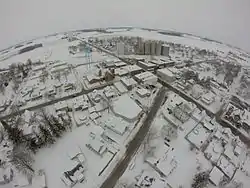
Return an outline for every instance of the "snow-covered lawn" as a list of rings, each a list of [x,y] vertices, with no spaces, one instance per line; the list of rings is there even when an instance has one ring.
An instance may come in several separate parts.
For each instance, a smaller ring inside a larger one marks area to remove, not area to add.
[[[178,129],[178,137],[170,141],[167,146],[164,142],[166,142],[162,136],[161,129],[164,124],[166,124],[166,120],[162,118],[161,112],[158,112],[157,118],[155,120],[151,128],[151,131],[154,132],[153,139],[147,144],[151,145],[149,147],[155,148],[152,156],[148,157],[145,153],[144,145],[142,145],[135,156],[132,160],[127,169],[117,184],[117,188],[120,183],[126,182],[128,185],[136,182],[135,177],[139,175],[144,171],[155,171],[145,160],[153,162],[154,160],[159,163],[159,169],[168,172],[173,171],[169,174],[164,174],[168,177],[158,177],[158,178],[167,182],[165,186],[169,185],[173,187],[177,187],[183,185],[188,188],[190,187],[194,176],[197,172],[202,171],[210,170],[212,167],[211,163],[204,157],[203,153],[197,150],[191,151],[190,143],[185,139],[185,135],[191,130],[193,129],[197,122],[192,119],[189,120],[183,124],[184,129],[183,131]]]
[[[110,161],[113,156],[113,154],[107,151],[103,157],[99,156],[92,151],[87,148],[86,145],[89,141],[89,134],[91,131],[92,127],[97,125],[92,125],[88,127],[83,126],[75,129],[71,132],[66,133],[63,137],[56,142],[51,148],[45,148],[38,152],[35,157],[35,169],[45,169],[46,174],[48,183],[48,187],[59,188],[65,187],[64,183],[60,179],[65,171],[71,170],[73,167],[74,161],[70,159],[70,154],[77,154],[77,152],[83,152],[86,158],[86,164],[83,165],[86,167],[85,177],[86,175],[86,181],[81,184],[74,186],[77,187],[95,187],[100,181],[103,177],[98,175],[109,161]],[[107,168],[104,174],[111,169]]]

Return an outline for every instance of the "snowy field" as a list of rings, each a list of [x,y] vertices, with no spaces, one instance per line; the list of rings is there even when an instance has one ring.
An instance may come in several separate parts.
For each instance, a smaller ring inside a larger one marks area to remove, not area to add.
[[[43,43],[42,47],[1,61],[0,68],[7,68],[14,62],[25,62],[29,59],[33,62],[41,61],[45,64],[32,65],[32,69],[20,85],[16,95],[12,91],[10,83],[5,91],[10,95],[1,95],[0,99],[4,102],[4,98],[13,100],[13,106],[20,105],[20,110],[33,107],[38,112],[43,105],[54,117],[69,116],[72,121],[72,129],[68,130],[53,144],[48,147],[44,147],[35,154],[34,171],[44,169],[46,176],[46,180],[49,188],[62,188],[71,183],[64,173],[75,171],[73,175],[77,180],[74,187],[98,188],[125,155],[127,146],[140,128],[144,119],[147,115],[157,93],[162,85],[157,81],[159,67],[154,65],[154,70],[148,71],[134,59],[140,59],[148,61],[173,61],[177,64],[167,70],[174,78],[170,85],[186,97],[195,101],[197,105],[209,111],[214,115],[227,103],[231,95],[235,95],[240,92],[242,80],[250,81],[245,77],[247,70],[246,62],[238,63],[243,67],[231,84],[226,90],[221,87],[227,80],[226,71],[232,74],[239,66],[234,65],[227,67],[226,62],[218,67],[212,63],[198,63],[203,60],[210,59],[196,54],[201,52],[197,49],[206,49],[214,52],[223,51],[226,55],[230,51],[241,56],[240,52],[228,46],[214,42],[202,40],[198,37],[187,35],[182,37],[161,34],[157,31],[150,31],[136,28],[130,29],[109,29],[105,32],[77,32],[63,33],[36,39],[32,43]],[[167,95],[154,120],[148,134],[117,184],[117,188],[121,188],[144,181],[145,177],[153,176],[155,188],[167,187],[172,188],[184,187],[190,188],[196,174],[202,172],[210,173],[215,171],[222,176],[209,176],[212,180],[208,184],[208,188],[214,188],[216,184],[222,181],[221,177],[228,177],[232,179],[231,183],[243,182],[245,188],[249,183],[249,157],[246,153],[246,147],[239,138],[234,136],[229,129],[224,129],[217,123],[214,118],[210,118],[193,103],[189,102],[168,88]],[[154,58],[150,56],[131,55],[121,57],[130,59],[140,71],[132,75],[133,70],[124,70],[130,66],[135,66],[121,61],[117,58],[92,48],[90,54],[86,54],[86,45],[80,51],[80,41],[76,40],[71,42],[66,39],[71,35],[76,35],[80,38],[104,39],[107,44],[102,44],[101,49],[108,45],[116,46],[118,36],[139,36],[145,39],[159,40],[191,47],[176,46],[176,52],[172,45],[168,56]],[[189,66],[182,66],[190,58],[185,51],[193,49],[196,56],[193,60],[196,64]],[[196,81],[186,78],[185,71],[191,71],[197,77]],[[2,55],[1,58],[17,53],[17,49],[10,49],[9,54]],[[212,83],[205,90],[204,82],[208,77]],[[151,79],[141,78],[137,74],[151,75]],[[10,107],[1,115],[6,115],[11,112]],[[4,148],[0,148],[4,151],[3,158],[7,161]],[[31,134],[36,133],[30,125]],[[56,101],[68,96],[67,100]],[[218,56],[211,54],[211,60]],[[106,40],[116,37],[115,41]],[[83,169],[77,169],[81,163]],[[243,94],[247,95],[248,91],[244,90]],[[74,52],[73,48],[78,48]],[[212,184],[213,179],[216,183]]]
[[[211,172],[213,167],[216,163],[227,173],[232,174],[234,169],[236,172],[233,179],[229,184],[225,185],[226,188],[237,185],[237,183],[242,182],[242,187],[247,188],[249,184],[248,168],[249,156],[246,158],[245,153],[241,153],[240,158],[236,157],[235,160],[243,167],[237,170],[232,167],[227,166],[225,160],[224,165],[220,166],[220,162],[216,162],[227,154],[227,150],[232,146],[228,145],[226,152],[217,138],[225,130],[219,125],[217,123],[213,129],[218,131],[215,134],[204,127],[207,127],[206,123],[210,118],[204,113],[199,112],[195,110],[190,118],[177,129],[173,129],[165,128],[173,125],[169,123],[163,115],[162,112],[167,110],[167,107],[173,106],[174,102],[174,96],[171,92],[167,95],[169,97],[159,112],[152,126],[150,131],[144,141],[137,153],[131,161],[125,172],[116,184],[116,188],[127,187],[135,185],[139,187],[148,184],[149,187],[154,187],[157,181],[162,183],[157,186],[162,187],[177,187],[182,186],[186,188],[190,188],[195,175],[200,172]],[[219,187],[210,182],[213,180],[220,182],[222,177],[219,174],[214,177],[210,175],[211,180],[207,186],[209,188]],[[210,138],[212,140],[209,145],[204,147],[206,148],[203,154],[204,145]],[[153,183],[147,182],[146,175],[150,178],[154,179]],[[197,148],[202,145],[203,149],[195,149],[191,143],[195,144]],[[229,140],[235,138],[233,135]],[[140,180],[144,177],[144,181]],[[222,172],[219,172],[224,176]],[[205,122],[201,124],[200,122]],[[242,145],[241,147],[246,147]]]

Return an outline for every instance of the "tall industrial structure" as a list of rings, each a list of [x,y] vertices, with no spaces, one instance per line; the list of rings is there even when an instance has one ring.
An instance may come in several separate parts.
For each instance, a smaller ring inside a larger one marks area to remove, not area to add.
[[[123,42],[119,42],[118,44],[117,42],[117,54],[120,55],[124,55],[125,53],[125,46]]]
[[[144,54],[142,55],[151,55],[151,41],[145,41],[144,44]]]
[[[137,38],[138,44],[137,54],[142,55],[144,55],[144,42],[143,42],[141,37],[139,37]]]
[[[159,56],[161,55],[162,44],[163,43],[159,41],[159,42],[156,43],[156,54],[154,55]]]
[[[161,54],[163,56],[169,56],[169,52],[170,48],[168,45],[162,45],[162,49]]]
[[[156,41],[151,41],[151,45],[150,43],[151,46],[150,55],[155,56],[156,54]]]
[[[142,41],[142,38],[138,37],[137,39],[138,41],[138,45],[137,54],[140,55],[160,56],[169,56],[169,46],[165,45],[163,45],[161,41],[156,41],[152,40]]]
[[[91,48],[87,43],[84,50],[85,55],[86,63],[89,63],[89,65],[92,61],[92,49]]]

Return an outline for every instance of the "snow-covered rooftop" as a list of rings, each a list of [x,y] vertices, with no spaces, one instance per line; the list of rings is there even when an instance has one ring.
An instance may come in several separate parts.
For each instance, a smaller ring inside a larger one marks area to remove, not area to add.
[[[142,109],[137,105],[135,101],[130,98],[129,95],[125,94],[119,97],[118,98],[118,99],[113,102],[113,109],[115,114],[120,116],[128,120],[132,121],[136,119],[142,111]]]
[[[219,184],[222,180],[224,175],[223,172],[222,172],[215,166],[212,170],[209,175],[210,176],[209,178],[212,183],[217,186],[219,185]]]

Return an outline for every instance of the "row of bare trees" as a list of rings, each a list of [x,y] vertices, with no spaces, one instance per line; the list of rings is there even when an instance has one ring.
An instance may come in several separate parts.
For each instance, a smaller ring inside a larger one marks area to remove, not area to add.
[[[49,146],[56,142],[56,138],[57,139],[62,136],[65,131],[71,128],[71,119],[69,115],[65,118],[59,118],[53,115],[48,113],[43,109],[36,113],[30,118],[29,124],[38,123],[39,125],[39,132],[34,132],[34,135],[30,136],[24,135],[20,125],[23,121],[21,115],[14,117],[8,121],[1,121],[2,124],[8,136],[8,139],[12,141],[13,145],[13,150],[10,156],[10,161],[18,170],[24,174],[30,179],[34,173],[34,169],[32,167],[34,161],[33,156],[40,148]]]

